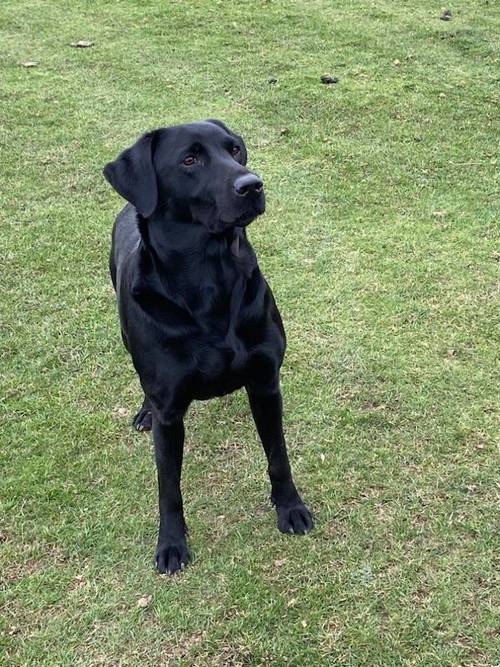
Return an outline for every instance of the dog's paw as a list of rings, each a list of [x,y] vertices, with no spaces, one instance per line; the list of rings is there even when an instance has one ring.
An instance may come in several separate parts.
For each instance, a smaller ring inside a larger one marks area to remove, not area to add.
[[[296,534],[303,535],[309,532],[314,526],[314,522],[311,514],[307,507],[301,502],[288,506],[281,506],[277,505],[276,509],[278,517],[278,527],[281,532],[291,534]]]
[[[152,414],[150,410],[143,408],[135,415],[132,421],[133,427],[138,431],[150,431],[152,428]]]
[[[185,541],[176,541],[174,542],[163,542],[158,545],[156,553],[156,567],[159,573],[171,575],[178,571],[182,570],[187,566],[190,561],[190,556]]]

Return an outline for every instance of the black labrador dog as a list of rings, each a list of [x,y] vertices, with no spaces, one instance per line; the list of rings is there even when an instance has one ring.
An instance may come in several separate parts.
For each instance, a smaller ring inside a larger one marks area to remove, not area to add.
[[[174,573],[189,562],[180,485],[184,436],[183,418],[191,402],[221,396],[245,386],[253,415],[265,452],[280,532],[305,534],[313,527],[312,516],[300,497],[293,482],[282,427],[282,403],[279,374],[285,351],[285,335],[281,318],[270,289],[258,267],[256,257],[246,235],[246,226],[265,211],[265,199],[262,180],[246,168],[247,152],[243,140],[217,119],[149,131],[104,168],[104,175],[116,191],[129,202],[119,214],[114,225],[110,264],[111,277],[116,291],[123,341],[131,356],[145,394],[143,404],[133,423],[137,430],[153,430],[158,477],[160,522],[156,561],[159,572]]]

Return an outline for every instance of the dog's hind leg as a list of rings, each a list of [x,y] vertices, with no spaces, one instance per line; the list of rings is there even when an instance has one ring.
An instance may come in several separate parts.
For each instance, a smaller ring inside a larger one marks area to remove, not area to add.
[[[141,407],[137,414],[133,417],[132,424],[135,429],[139,431],[150,431],[152,428],[152,420],[151,405],[148,398],[145,396]]]

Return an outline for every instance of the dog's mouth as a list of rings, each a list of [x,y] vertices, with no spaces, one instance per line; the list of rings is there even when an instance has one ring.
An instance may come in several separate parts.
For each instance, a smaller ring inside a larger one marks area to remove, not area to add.
[[[229,220],[222,217],[220,217],[220,225],[224,231],[232,227],[246,227],[265,211],[265,204],[256,202],[251,209],[243,212],[234,218]]]
[[[245,227],[255,220],[255,218],[262,214],[264,211],[264,209],[250,213],[245,213],[230,221],[221,220],[222,225],[226,228],[231,227]]]
[[[233,215],[228,211],[222,213],[215,202],[216,201],[198,202],[196,207],[191,207],[191,212],[192,220],[202,224],[212,234],[220,234],[237,227],[242,228],[247,226],[265,211],[265,200],[263,195],[255,201],[245,203],[247,204],[241,212],[235,211]]]

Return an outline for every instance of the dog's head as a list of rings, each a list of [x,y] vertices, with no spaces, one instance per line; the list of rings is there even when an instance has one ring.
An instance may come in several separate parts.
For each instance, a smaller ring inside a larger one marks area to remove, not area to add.
[[[142,217],[147,218],[153,215],[156,211],[167,210],[178,220],[202,224],[212,233],[220,233],[232,227],[245,226],[265,210],[265,199],[262,180],[246,168],[247,151],[243,140],[219,120],[209,120],[200,122],[155,130],[142,136],[134,145],[126,150],[104,168],[104,175],[116,191],[134,206]]]

